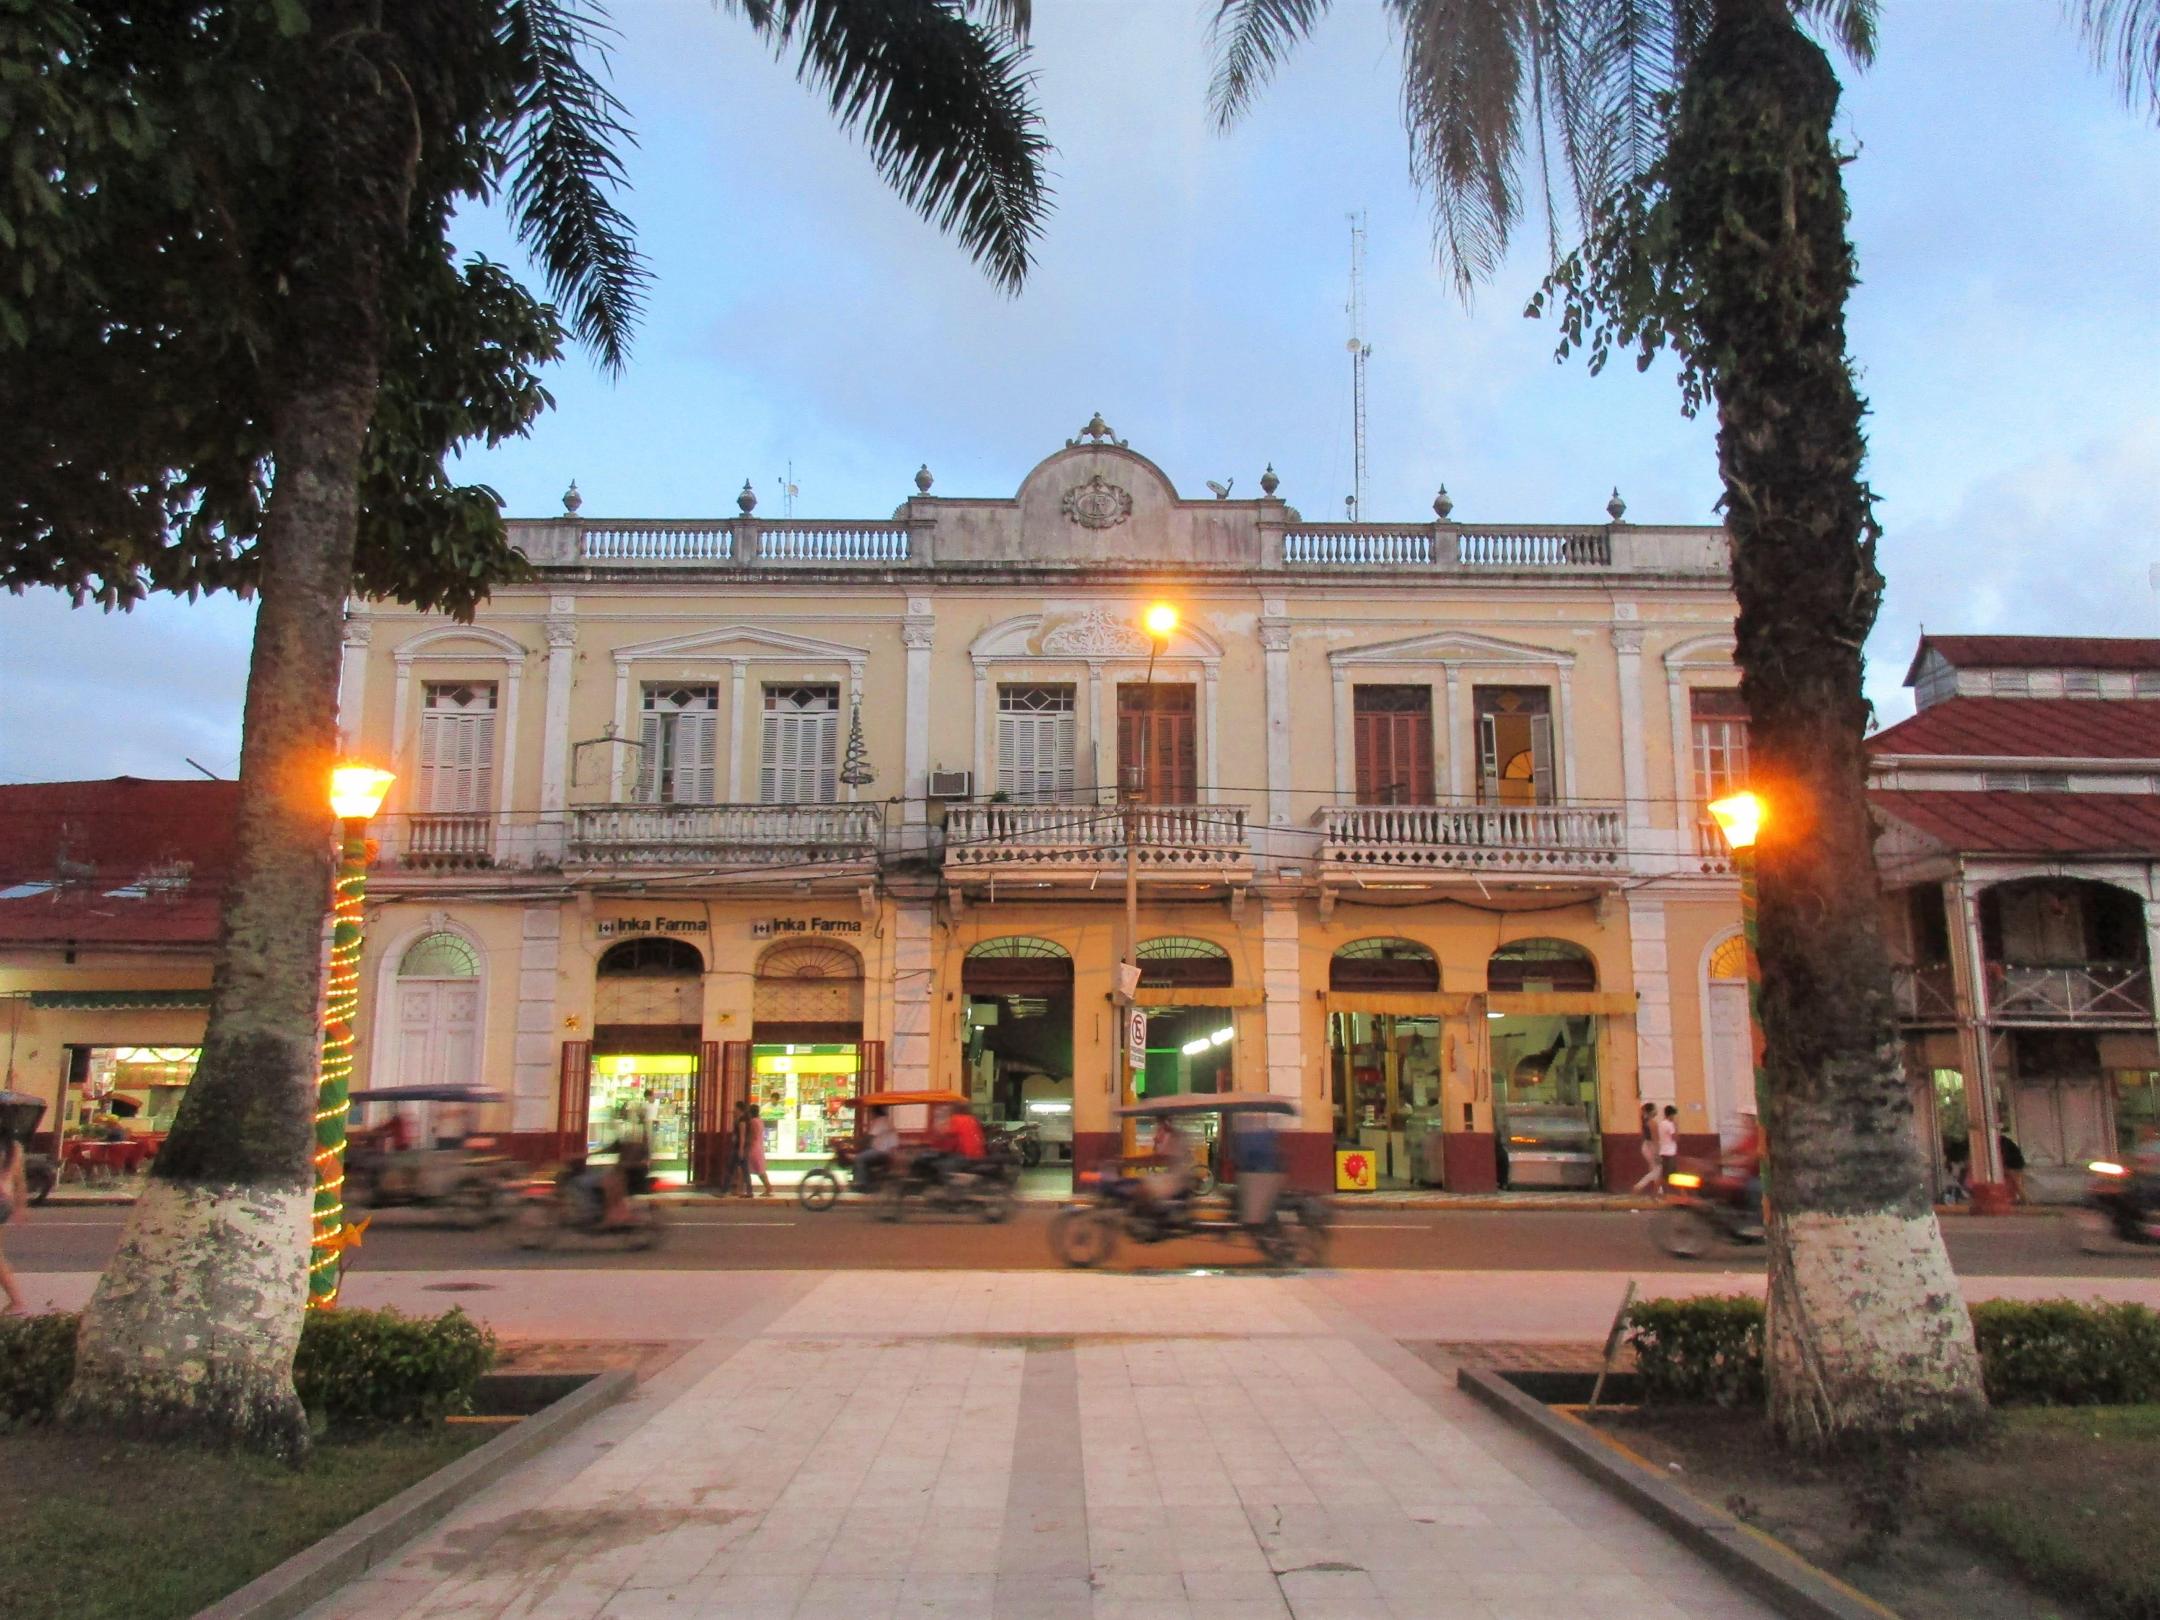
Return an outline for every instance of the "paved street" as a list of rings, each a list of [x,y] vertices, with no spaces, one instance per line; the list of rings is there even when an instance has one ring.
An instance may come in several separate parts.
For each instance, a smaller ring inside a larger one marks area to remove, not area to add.
[[[1018,1270],[1056,1266],[1046,1239],[1050,1207],[1029,1203],[1009,1226],[989,1227],[958,1217],[924,1217],[890,1227],[852,1204],[818,1216],[778,1198],[769,1203],[712,1202],[675,1207],[666,1246],[651,1254],[628,1254],[585,1239],[544,1255],[518,1250],[504,1228],[475,1233],[452,1230],[419,1211],[391,1210],[378,1215],[354,1261],[357,1271],[490,1269],[939,1268]],[[1723,1249],[1693,1267],[1665,1256],[1651,1243],[1649,1214],[1635,1211],[1560,1212],[1428,1209],[1349,1205],[1343,1211],[1329,1263],[1337,1268],[1545,1271],[1762,1270],[1760,1249]],[[2160,1253],[2090,1256],[2076,1252],[2066,1223],[2052,1214],[1995,1218],[1948,1217],[1943,1224],[1954,1262],[1968,1276],[2160,1277]],[[30,1211],[7,1231],[8,1254],[26,1272],[93,1270],[103,1265],[126,1214],[120,1206],[51,1206]],[[1252,1262],[1252,1250],[1241,1242],[1184,1241],[1150,1248],[1122,1245],[1112,1269],[1180,1269]]]
[[[560,1620],[967,1617],[1007,1620],[1294,1620],[1599,1616],[1603,1620],[1743,1620],[1767,1613],[1664,1536],[1459,1395],[1446,1375],[1399,1346],[1349,1297],[1304,1279],[943,1273],[717,1274],[696,1284],[714,1323],[691,1350],[620,1408],[465,1506],[402,1555],[311,1612],[311,1620],[467,1620],[512,1615]]]

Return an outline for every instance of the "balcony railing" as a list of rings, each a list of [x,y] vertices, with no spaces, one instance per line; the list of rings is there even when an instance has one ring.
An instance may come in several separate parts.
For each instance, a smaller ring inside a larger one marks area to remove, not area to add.
[[[787,563],[851,563],[906,562],[910,555],[910,536],[906,524],[866,522],[816,522],[792,520],[757,526],[757,555],[761,561]]]
[[[1956,1021],[1957,1013],[1954,973],[1950,963],[1894,965],[1892,971],[1893,996],[1898,1016],[1909,1023],[1940,1023]]]
[[[1223,872],[1249,867],[1250,853],[1243,806],[1189,805],[1120,805],[992,804],[953,805],[946,821],[945,863],[949,869],[993,870],[1018,867],[1097,872],[1121,866],[1126,859],[1128,827],[1135,864],[1144,872]]]
[[[1394,565],[1433,562],[1435,529],[1429,525],[1328,524],[1287,531],[1283,537],[1285,563],[1332,565]]]
[[[458,814],[418,814],[407,816],[404,844],[404,864],[415,867],[475,867],[493,864],[495,817],[489,813],[462,813]]]
[[[1322,867],[1363,872],[1426,873],[1450,871],[1609,872],[1624,866],[1627,855],[1625,817],[1620,807],[1581,805],[1518,806],[1445,804],[1428,806],[1325,806],[1319,813]]]
[[[2063,1023],[2148,1022],[2152,1015],[2150,975],[2143,964],[2132,962],[2091,962],[2067,965],[2025,965],[1990,961],[1986,966],[1988,1014],[1994,1020]]]
[[[584,525],[580,538],[580,554],[583,559],[597,561],[682,562],[726,561],[734,556],[734,538],[731,526],[723,521],[687,520],[651,520]]]
[[[1493,526],[1489,527],[1466,527],[1458,531],[1456,561],[1462,566],[1514,568],[1607,567],[1613,562],[1610,531],[1594,527],[1530,528]]]
[[[1695,822],[1695,850],[1701,870],[1707,873],[1730,873],[1734,868],[1733,852],[1722,830],[1713,818],[1703,815]]]
[[[570,857],[573,861],[617,865],[720,865],[759,867],[851,862],[872,859],[878,851],[883,811],[876,805],[720,805],[616,805],[576,808],[571,812]]]

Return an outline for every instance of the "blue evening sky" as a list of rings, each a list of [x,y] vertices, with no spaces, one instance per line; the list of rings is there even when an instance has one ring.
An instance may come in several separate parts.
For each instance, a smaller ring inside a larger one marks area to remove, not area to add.
[[[1220,136],[1208,125],[1202,0],[1036,0],[1035,58],[1058,204],[1026,291],[1009,299],[888,193],[812,96],[704,0],[618,0],[615,81],[639,132],[628,205],[657,278],[630,371],[612,383],[576,355],[551,377],[559,403],[527,440],[469,460],[515,515],[547,515],[574,476],[590,517],[727,515],[746,476],[772,516],[792,462],[799,516],[883,516],[927,461],[940,493],[1001,495],[1097,410],[1193,495],[1212,477],[1251,494],[1267,461],[1308,518],[1339,517],[1350,474],[1346,212],[1368,210],[1369,518],[1417,522],[1444,480],[1463,520],[1597,521],[1615,484],[1637,522],[1711,522],[1717,491],[1710,423],[1683,420],[1671,374],[1553,363],[1554,329],[1520,313],[1545,261],[1541,226],[1467,311],[1434,271],[1425,203],[1411,191],[1398,109],[1399,57],[1378,4],[1345,0],[1239,129]],[[2160,559],[2160,411],[2151,307],[2160,257],[2160,128],[2125,111],[2049,0],[1887,0],[1879,59],[1868,73],[1849,72],[1844,124],[1861,277],[1849,331],[1866,395],[1890,595],[1871,649],[1871,694],[1890,717],[1910,708],[1898,682],[1921,622],[1938,630],[2160,635],[2149,566]],[[0,601],[0,780],[186,774],[188,755],[222,775],[235,770],[250,611],[235,601],[163,602],[109,616],[46,592]],[[511,252],[494,221],[471,220],[469,244],[499,257]]]

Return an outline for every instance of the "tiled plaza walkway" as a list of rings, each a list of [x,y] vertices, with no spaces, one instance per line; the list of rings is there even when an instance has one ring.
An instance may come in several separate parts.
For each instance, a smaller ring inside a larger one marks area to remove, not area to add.
[[[1276,1277],[850,1272],[746,1280],[729,1330],[703,1341],[620,1407],[468,1504],[402,1556],[315,1610],[311,1620],[756,1617],[1232,1620],[1417,1617],[1708,1620],[1767,1614],[1669,1540],[1461,1397],[1450,1382],[1308,1281]]]

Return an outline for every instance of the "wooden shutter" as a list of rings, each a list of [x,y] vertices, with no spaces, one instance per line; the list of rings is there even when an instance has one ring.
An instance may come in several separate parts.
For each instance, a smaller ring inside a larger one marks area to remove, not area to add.
[[[1551,804],[1558,800],[1554,756],[1553,719],[1549,712],[1530,716],[1530,724],[1535,801],[1539,804]]]
[[[1480,798],[1488,802],[1497,802],[1499,798],[1499,769],[1497,727],[1497,716],[1487,711],[1478,715],[1480,787]]]
[[[671,784],[672,802],[680,804],[709,804],[714,802],[714,761],[716,750],[716,714],[709,709],[690,709],[675,716],[675,745]]]
[[[1433,800],[1433,751],[1429,688],[1358,688],[1358,706],[1354,714],[1355,785],[1359,803],[1430,804]]]
[[[834,804],[838,800],[839,716],[836,706],[812,718],[817,747],[813,803]]]
[[[743,1073],[747,1074],[749,1057],[748,1044],[705,1041],[700,1044],[698,1069],[692,1099],[690,1170],[692,1182],[709,1185],[723,1183],[727,1172],[730,1143],[728,1123],[732,1118],[734,1101],[729,1095],[727,1058],[740,1047]]]
[[[634,799],[640,803],[655,803],[659,801],[659,773],[662,759],[664,724],[662,716],[649,711],[642,718]]]
[[[886,1042],[871,1040],[861,1042],[859,1046],[860,1061],[858,1090],[865,1094],[884,1091],[889,1088],[886,1057]]]
[[[1195,689],[1190,685],[1144,687],[1127,683],[1119,688],[1118,742],[1121,773],[1129,785],[1136,785],[1143,802],[1159,804],[1189,804],[1197,801],[1197,775]],[[1146,759],[1141,759],[1143,730],[1146,737]]]
[[[558,1093],[558,1119],[556,1131],[555,1156],[565,1159],[585,1157],[587,1138],[592,1047],[590,1041],[563,1041],[560,1046]]]
[[[1018,802],[1049,802],[1069,799],[1076,786],[1076,718],[1072,710],[1004,711],[998,715],[998,773],[996,787]]]
[[[783,803],[782,780],[783,765],[781,756],[783,747],[791,745],[791,739],[786,737],[781,713],[769,708],[763,714],[759,784],[759,798],[762,803]]]

